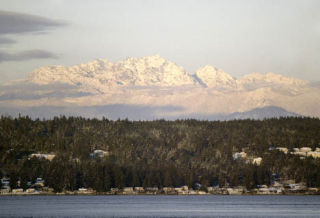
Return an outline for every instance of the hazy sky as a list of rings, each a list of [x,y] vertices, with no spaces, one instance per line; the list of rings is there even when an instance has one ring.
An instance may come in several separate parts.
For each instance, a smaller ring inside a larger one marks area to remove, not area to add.
[[[197,69],[207,64],[216,66],[236,77],[253,72],[272,72],[313,81],[320,81],[320,0],[207,0],[182,1],[168,0],[116,0],[112,1],[92,0],[0,0],[0,83],[23,78],[36,67],[55,64],[70,65],[91,61],[97,58],[106,58],[112,61],[122,60],[130,56],[139,57],[157,54],[182,66],[188,71],[192,73]]]

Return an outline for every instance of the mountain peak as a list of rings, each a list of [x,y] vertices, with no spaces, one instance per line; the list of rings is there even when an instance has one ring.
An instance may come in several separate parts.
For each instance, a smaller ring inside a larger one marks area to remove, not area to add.
[[[85,64],[81,64],[68,67],[62,66],[53,66],[41,67],[33,71],[29,76],[27,81],[39,84],[47,84],[56,82],[61,83],[65,83],[82,87],[92,90],[99,90],[99,92],[104,92],[113,87],[114,88],[122,86],[139,86],[148,87],[152,86],[169,87],[192,85],[217,89],[238,90],[239,87],[252,90],[260,87],[273,86],[280,86],[284,85],[296,87],[306,85],[307,81],[287,77],[273,73],[254,73],[244,76],[237,80],[227,73],[220,69],[211,65],[207,65],[197,70],[193,76],[186,72],[184,68],[170,61],[168,61],[156,53],[155,55],[137,58],[133,57],[113,63],[105,59],[100,58]]]
[[[196,84],[194,80],[184,69],[184,68],[172,62],[168,61],[159,55],[154,55],[138,58],[129,58],[123,61],[119,61],[114,64],[112,69],[121,84],[131,85],[136,86],[174,86],[191,85]]]
[[[307,81],[298,79],[284,76],[279,74],[276,74],[272,72],[264,73],[264,74],[256,72],[250,74],[248,74],[238,79],[238,82],[243,85],[250,84],[254,83],[260,85],[285,85],[283,84],[290,85],[294,85],[301,86],[305,85],[309,82]]]
[[[144,57],[143,58],[151,60],[155,60],[158,61],[156,60],[160,61],[158,60],[165,61],[167,60],[165,59],[161,56],[159,54],[156,54],[152,55]]]
[[[212,72],[216,72],[220,70],[216,67],[211,65],[205,65],[205,66],[199,69],[198,71],[203,71]]]
[[[307,81],[287,77],[273,73],[253,73],[235,80],[231,75],[216,67],[208,65],[196,71],[194,75],[189,74],[184,68],[157,55],[152,55],[147,57],[131,58],[113,63],[105,59],[97,59],[87,63],[71,66],[50,66],[38,68],[31,73],[27,79],[20,83],[0,89],[0,102],[4,105],[10,104],[26,107],[53,105],[59,106],[74,105],[81,107],[91,105],[111,105],[115,104],[132,105],[144,105],[161,106],[172,105],[181,109],[167,112],[171,114],[191,114],[198,113],[205,114],[230,113],[247,111],[259,107],[274,105],[299,114],[313,116],[320,116],[318,99],[320,95],[319,86],[308,86]]]
[[[210,65],[206,65],[206,66],[196,71],[196,76],[205,84],[209,87],[219,87],[226,88],[235,87],[236,83],[234,78],[230,75],[222,70]]]
[[[42,67],[35,70],[29,75],[28,81],[39,84],[47,84],[53,82],[67,83],[76,85],[83,84],[94,89],[100,86],[99,90],[103,92],[101,89],[105,90],[109,87],[128,86],[172,86],[193,85],[197,82],[185,71],[183,67],[179,66],[172,62],[166,60],[159,55],[153,55],[151,56],[136,58],[132,57],[122,61],[118,61],[114,63],[110,62],[106,59],[97,59],[90,62],[69,67],[59,66]]]
[[[168,61],[159,55],[155,54],[157,55],[153,55],[139,58],[133,57],[127,58],[127,59],[123,61],[119,61],[114,64],[119,64],[125,67],[130,68],[137,68],[139,71],[144,70],[149,67],[159,68],[160,67],[167,63],[168,63]]]

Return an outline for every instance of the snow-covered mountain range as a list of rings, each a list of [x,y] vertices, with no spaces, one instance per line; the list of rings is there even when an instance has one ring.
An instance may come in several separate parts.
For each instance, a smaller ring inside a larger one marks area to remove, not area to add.
[[[187,72],[184,68],[157,55],[138,58],[131,58],[113,63],[105,59],[98,59],[88,63],[68,67],[62,66],[48,66],[35,69],[26,79],[9,83],[0,87],[0,109],[3,114],[21,111],[27,114],[31,110],[35,111],[35,108],[64,108],[61,112],[57,111],[58,115],[64,113],[73,115],[117,117],[117,113],[122,118],[127,117],[122,112],[129,108],[139,112],[139,108],[144,111],[137,119],[186,117],[196,117],[200,115],[206,117],[242,113],[258,108],[281,108],[281,115],[285,114],[282,110],[289,111],[287,115],[297,114],[305,116],[320,117],[320,87],[309,82],[272,73],[261,74],[257,73],[249,74],[237,79],[220,69],[209,65],[197,70],[194,74]],[[86,114],[82,113],[84,108],[99,108],[99,110],[90,110]],[[119,107],[123,109],[110,111],[110,107]],[[128,117],[135,119],[133,115]]]

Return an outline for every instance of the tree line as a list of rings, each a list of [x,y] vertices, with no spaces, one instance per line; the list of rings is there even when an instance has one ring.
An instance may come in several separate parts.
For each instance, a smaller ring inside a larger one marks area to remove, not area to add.
[[[38,177],[44,178],[47,186],[52,187],[55,191],[74,190],[83,187],[90,187],[98,191],[106,191],[113,187],[119,188],[129,186],[158,187],[187,185],[194,188],[213,186],[234,186],[243,185],[250,189],[262,184],[271,184],[276,178],[293,179],[299,182],[304,182],[311,187],[320,187],[320,160],[309,157],[302,159],[295,155],[285,154],[271,147],[286,147],[290,149],[297,147],[320,147],[320,120],[316,118],[300,118],[296,117],[260,120],[202,121],[193,119],[170,121],[163,120],[147,121],[141,121],[97,119],[88,119],[80,117],[68,117],[62,116],[47,120],[33,119],[26,117],[11,118],[2,116],[0,120],[0,176],[9,176],[11,187],[16,187],[19,179],[21,187],[27,188],[28,181],[34,181]],[[260,166],[240,159],[234,160],[232,154],[243,150],[251,157],[262,157],[262,162]],[[53,153],[57,155],[52,161],[29,157],[33,153]],[[97,149],[108,151],[109,155],[102,158],[91,158],[90,153]]]

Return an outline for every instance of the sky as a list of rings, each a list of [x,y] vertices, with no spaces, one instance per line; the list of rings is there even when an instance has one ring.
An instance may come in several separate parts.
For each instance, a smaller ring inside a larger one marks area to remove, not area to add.
[[[180,0],[116,0],[112,1],[90,0],[56,0],[52,1],[36,0],[0,0],[0,83],[24,78],[37,67],[49,65],[73,65],[88,62],[98,58],[105,58],[113,62],[131,57],[140,57],[157,54],[185,68],[188,72],[193,73],[198,69],[206,65],[212,65],[222,69],[237,78],[249,73],[256,72],[264,73],[271,72],[312,81],[320,81],[320,1],[316,0]]]

